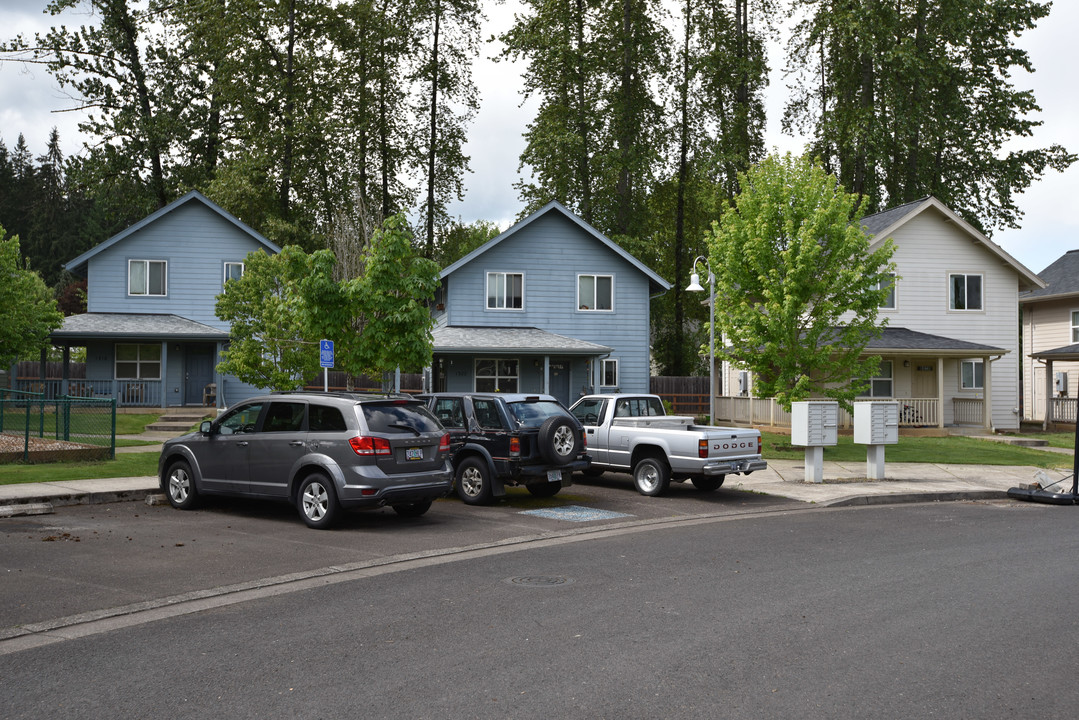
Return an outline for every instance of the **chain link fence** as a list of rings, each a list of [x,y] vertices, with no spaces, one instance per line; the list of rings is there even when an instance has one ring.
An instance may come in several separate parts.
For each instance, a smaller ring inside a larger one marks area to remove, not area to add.
[[[82,398],[66,396],[48,399],[44,394],[0,388],[0,463],[22,462],[29,463],[114,459],[116,443],[116,400],[111,398]]]

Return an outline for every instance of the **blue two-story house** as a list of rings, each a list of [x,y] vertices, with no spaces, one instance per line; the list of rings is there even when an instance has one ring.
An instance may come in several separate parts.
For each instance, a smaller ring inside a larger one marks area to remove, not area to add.
[[[671,285],[630,254],[557,202],[551,202],[444,270],[434,310],[432,387],[435,391],[548,392],[568,405],[583,392],[601,391],[648,392],[650,373],[650,298],[669,290]]]
[[[278,247],[194,190],[64,265],[70,273],[87,277],[87,313],[66,318],[62,327],[53,333],[52,342],[67,351],[71,346],[86,347],[86,379],[63,380],[62,394],[116,397],[119,406],[167,407],[210,404],[224,408],[256,391],[232,376],[221,376],[215,367],[229,337],[229,325],[215,316],[216,297],[222,292],[225,280],[242,276],[245,257],[252,251],[279,252]]]

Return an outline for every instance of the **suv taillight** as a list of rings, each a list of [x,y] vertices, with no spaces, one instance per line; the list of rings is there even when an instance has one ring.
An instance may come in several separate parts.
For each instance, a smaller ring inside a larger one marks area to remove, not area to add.
[[[349,443],[355,453],[362,456],[391,455],[392,453],[389,441],[385,438],[365,436],[358,436],[350,439]]]
[[[439,447],[439,452],[448,452],[450,449],[450,435],[447,433],[441,437]]]
[[[511,457],[519,457],[521,452],[521,447],[520,438],[515,436],[516,437],[511,437],[509,444],[509,451]]]

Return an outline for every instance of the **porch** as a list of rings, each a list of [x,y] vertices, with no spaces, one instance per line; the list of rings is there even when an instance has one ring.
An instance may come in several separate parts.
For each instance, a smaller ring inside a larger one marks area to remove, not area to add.
[[[783,409],[774,398],[734,397],[716,397],[716,421],[738,425],[782,427],[789,428],[791,424],[791,414]],[[911,428],[935,427],[943,430],[944,426],[941,400],[934,398],[898,398],[874,397],[873,400],[891,400],[899,403],[900,427]],[[952,398],[944,402],[950,404],[952,424],[957,426],[986,427],[985,400],[974,398]],[[839,428],[853,428],[853,416],[841,407],[839,411]],[[1072,413],[1074,418],[1074,400]]]

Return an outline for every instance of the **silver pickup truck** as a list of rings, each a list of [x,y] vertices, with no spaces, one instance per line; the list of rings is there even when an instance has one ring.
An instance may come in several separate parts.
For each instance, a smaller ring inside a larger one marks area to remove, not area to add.
[[[721,486],[727,475],[766,469],[767,464],[761,457],[761,434],[753,429],[695,425],[691,417],[666,415],[661,399],[656,395],[597,394],[582,397],[569,409],[585,428],[588,452],[592,458],[591,467],[584,473],[595,476],[605,471],[631,472],[638,492],[648,496],[660,495],[667,489],[671,480],[682,482],[689,479],[699,490],[712,491]]]

